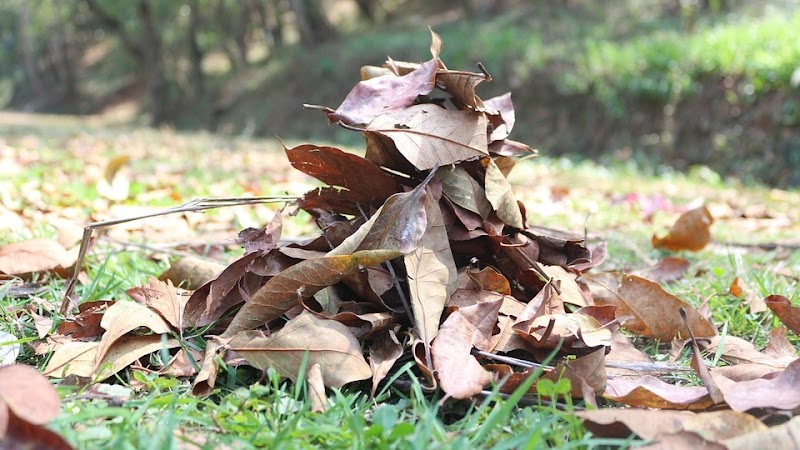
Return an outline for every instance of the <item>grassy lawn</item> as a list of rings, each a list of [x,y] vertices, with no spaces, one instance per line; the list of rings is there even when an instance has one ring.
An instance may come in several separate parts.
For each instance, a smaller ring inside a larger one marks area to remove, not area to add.
[[[568,401],[554,405],[520,391],[507,398],[491,391],[471,403],[444,401],[403,376],[413,362],[400,361],[392,374],[398,378],[370,398],[368,384],[353,384],[330,393],[327,412],[313,414],[307,384],[282,381],[272,369],[259,381],[259,373],[245,367],[224,366],[211,397],[193,398],[189,380],[153,373],[122,371],[99,389],[76,388],[54,379],[63,400],[61,414],[50,426],[78,448],[423,448],[580,448],[633,446],[640,441],[604,439],[587,432],[573,412],[586,406]],[[707,302],[722,333],[743,338],[761,347],[778,321],[771,313],[752,314],[727,290],[735,277],[741,277],[760,297],[778,293],[797,303],[800,266],[800,193],[725,180],[705,167],[683,174],[666,169],[619,163],[610,166],[546,157],[520,162],[510,178],[518,198],[526,204],[529,223],[587,233],[591,245],[607,240],[610,258],[597,270],[631,270],[650,266],[668,253],[649,244],[653,233],[661,234],[693,202],[704,201],[716,219],[712,231],[715,242],[699,253],[680,253],[692,263],[685,277],[666,288],[695,307]],[[278,142],[107,126],[71,118],[2,114],[0,124],[0,244],[36,237],[55,238],[73,247],[80,238],[80,228],[91,221],[130,216],[143,210],[174,206],[195,197],[300,194],[316,184],[289,166]],[[86,277],[76,293],[81,300],[126,299],[125,289],[145,284],[150,276],[162,273],[180,253],[195,253],[226,264],[239,253],[231,243],[241,228],[266,224],[281,205],[269,204],[144,220],[108,229],[99,239],[87,260]],[[31,345],[38,339],[32,312],[42,314],[60,303],[65,285],[62,279],[34,279],[42,288],[34,297],[12,295],[10,282],[0,285],[0,331],[12,332],[23,345],[17,361],[44,369],[49,356],[36,354]],[[126,198],[113,201],[97,187],[112,160],[122,156],[129,158],[115,178],[129,181]],[[284,211],[284,238],[313,235],[315,227],[306,214],[289,217]],[[667,361],[669,350],[651,340],[641,346],[657,361]],[[691,355],[684,350],[676,363],[688,366]],[[720,359],[708,354],[708,364],[717,365]],[[797,336],[789,336],[797,348]]]

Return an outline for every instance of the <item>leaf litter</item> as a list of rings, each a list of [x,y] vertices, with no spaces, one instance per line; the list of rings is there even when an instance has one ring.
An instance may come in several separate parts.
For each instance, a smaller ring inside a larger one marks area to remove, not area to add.
[[[491,79],[487,72],[449,71],[440,58],[442,41],[432,32],[432,59],[420,65],[389,60],[381,69],[361,70],[364,77],[336,110],[324,106],[329,121],[363,134],[367,145],[363,157],[334,148],[304,144],[284,149],[292,166],[326,184],[296,199],[294,208],[311,214],[321,231],[317,239],[281,244],[280,211],[267,227],[242,231],[238,241],[247,251],[240,259],[182,290],[174,287],[192,275],[166,274],[128,292],[133,301],[84,303],[47,337],[43,348],[54,352],[44,374],[54,377],[76,375],[98,382],[131,365],[193,378],[195,394],[213,393],[220,362],[274,370],[288,380],[307,379],[314,412],[326,410],[326,390],[366,380],[373,394],[390,375],[425,377],[448,398],[463,400],[479,396],[494,382],[506,393],[532,376],[539,376],[530,392],[547,392],[546,384],[568,380],[566,393],[600,409],[579,413],[590,430],[616,436],[634,435],[657,442],[687,445],[698,440],[724,446],[762,435],[786,444],[792,435],[759,421],[766,411],[790,414],[800,406],[797,353],[780,332],[765,352],[721,334],[707,316],[659,285],[682,277],[689,264],[671,255],[652,267],[626,272],[595,272],[608,253],[604,245],[588,249],[584,237],[534,225],[508,180],[514,158],[534,157],[537,151],[508,138],[516,122],[510,93],[483,101],[476,93],[477,84]],[[663,239],[653,235],[652,246],[670,251],[703,249],[711,240],[712,213],[703,205],[682,215]],[[659,343],[690,339],[696,380],[668,376],[693,369],[654,362],[633,344],[633,339]],[[798,312],[787,298],[774,294],[763,303],[797,334]],[[14,273],[65,271],[75,261],[64,256],[53,262],[37,256],[32,267]],[[417,361],[410,373],[392,374],[400,360]],[[708,352],[716,352],[729,366],[707,367]],[[667,416],[668,424],[660,428],[654,424]],[[169,361],[147,355],[170,355]],[[720,432],[738,426],[737,434]]]

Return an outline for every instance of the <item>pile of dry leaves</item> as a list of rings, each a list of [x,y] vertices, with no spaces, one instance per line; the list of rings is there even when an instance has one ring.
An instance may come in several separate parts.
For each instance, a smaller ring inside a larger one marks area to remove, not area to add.
[[[382,67],[362,68],[362,79],[336,110],[324,108],[329,121],[362,133],[366,139],[365,157],[309,144],[285,149],[292,166],[328,185],[305,194],[295,205],[313,215],[322,232],[309,242],[280,245],[281,214],[266,227],[242,231],[238,239],[246,254],[196,290],[182,290],[160,279],[128,291],[134,301],[87,302],[38,348],[53,353],[45,373],[54,377],[78,376],[100,381],[127,367],[192,378],[196,395],[211,393],[220,362],[272,369],[293,380],[302,368],[324,410],[324,389],[371,378],[373,393],[399,360],[416,360],[416,372],[426,386],[441,389],[448,398],[469,399],[497,381],[510,393],[533,374],[544,380],[569,379],[572,397],[583,399],[589,410],[579,413],[589,429],[603,435],[635,435],[670,445],[697,443],[745,447],[753,439],[786,439],[800,425],[796,419],[771,429],[764,424],[785,421],[800,405],[800,363],[784,329],[775,330],[765,352],[738,337],[720,337],[708,314],[666,292],[660,285],[685,271],[685,261],[672,257],[637,273],[590,273],[605,257],[604,245],[588,250],[582,237],[533,226],[524,206],[517,201],[507,178],[517,159],[536,154],[527,146],[507,139],[516,121],[510,94],[482,101],[476,94],[476,85],[492,78],[487,74],[448,70],[439,57],[442,43],[433,33],[432,59],[419,65],[390,60]],[[669,249],[700,249],[709,241],[710,214],[703,206],[684,215],[665,239],[654,238],[654,244]],[[692,368],[656,363],[632,344],[638,336],[692,349]],[[774,296],[765,300],[793,332],[800,332],[800,314],[785,298]],[[664,376],[693,371],[702,383],[690,384],[663,381]],[[703,353],[719,354],[729,366],[709,369],[703,361]],[[166,348],[172,359],[157,363]]]

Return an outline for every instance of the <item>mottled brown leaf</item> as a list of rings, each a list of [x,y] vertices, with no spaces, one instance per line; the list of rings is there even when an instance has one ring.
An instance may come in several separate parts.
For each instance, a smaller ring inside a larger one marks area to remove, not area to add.
[[[497,111],[498,115],[490,115],[489,120],[493,127],[489,140],[490,142],[501,141],[508,137],[515,124],[515,112],[510,92],[500,96],[494,97],[484,101],[484,106],[488,109],[492,109]]]
[[[710,227],[713,222],[713,218],[708,210],[704,205],[700,207],[693,209],[681,215],[671,228],[666,236],[662,238],[653,235],[652,240],[653,247],[658,248],[663,248],[674,251],[685,250],[698,251],[704,248],[711,240]]]
[[[412,252],[404,256],[411,306],[414,317],[414,326],[419,336],[426,345],[430,343],[436,335],[445,303],[458,286],[457,272],[437,198],[432,194],[425,197],[424,207],[428,220],[428,226],[417,248]]]
[[[749,307],[750,314],[765,312],[767,310],[767,306],[763,298],[754,292],[741,277],[735,277],[729,288],[729,291],[734,297],[742,299]]]
[[[788,298],[781,295],[769,295],[764,301],[769,309],[774,313],[787,328],[796,334],[800,334],[800,307],[792,306]]]
[[[473,110],[480,110],[484,109],[484,102],[477,96],[476,91],[477,85],[484,81],[490,81],[491,77],[481,73],[440,69],[436,76],[436,86],[451,94],[454,98],[454,103],[460,107],[467,108]]]
[[[43,239],[32,239],[25,241],[7,244],[0,247],[0,272],[11,275],[27,278],[33,274],[54,273],[65,277],[77,260],[77,252],[66,251],[63,246],[56,241]]]
[[[447,110],[432,104],[420,104],[399,111],[379,116],[367,126],[365,134],[379,135],[391,139],[399,152],[418,170],[428,170],[438,165],[443,166],[469,160],[488,155],[486,131],[487,122],[484,114],[475,112]]]
[[[102,363],[106,354],[116,341],[126,334],[140,327],[147,328],[158,335],[170,332],[171,327],[158,313],[146,306],[132,301],[118,301],[109,307],[100,324],[106,331],[103,335],[97,349],[95,370]]]
[[[472,348],[483,343],[488,343],[497,319],[497,314],[501,305],[501,299],[491,302],[485,302],[457,310],[446,319],[432,345],[433,364],[442,390],[449,396],[458,399],[467,399],[479,393],[491,380],[490,374],[482,368],[471,352]]]
[[[282,376],[295,381],[305,355],[308,352],[308,367],[319,363],[324,381],[328,387],[340,388],[350,382],[369,378],[372,373],[362,354],[361,346],[350,330],[344,325],[332,320],[321,319],[308,312],[303,313],[286,323],[282,329],[267,337],[260,333],[252,331],[243,331],[235,335],[229,343],[230,348],[246,359],[253,366],[263,370],[272,367]]]
[[[401,255],[401,252],[386,250],[368,250],[354,253],[350,255],[330,256],[300,262],[290,267],[272,278],[252,296],[248,302],[239,310],[231,323],[221,337],[231,337],[242,331],[252,329],[263,325],[267,322],[278,317],[290,309],[300,304],[301,299],[311,296],[321,289],[339,282],[348,274],[363,270],[368,266],[380,264]]]
[[[404,76],[385,75],[359,82],[348,95],[335,112],[328,113],[328,119],[330,123],[340,122],[355,126],[368,124],[379,115],[396,111],[401,111],[412,105],[418,96],[430,93],[434,89],[436,73],[439,68],[438,61],[434,58]]]
[[[329,185],[344,188],[340,193],[342,197],[350,199],[357,203],[379,206],[390,196],[396,193],[400,188],[391,176],[382,171],[377,165],[357,155],[345,152],[333,147],[322,147],[308,144],[304,144],[290,149],[284,147],[287,155],[293,167]],[[355,198],[348,194],[355,194]]]

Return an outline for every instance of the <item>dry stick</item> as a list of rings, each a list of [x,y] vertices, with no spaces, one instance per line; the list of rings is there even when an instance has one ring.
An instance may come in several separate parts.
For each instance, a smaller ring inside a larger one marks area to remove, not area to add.
[[[196,212],[225,207],[269,203],[283,203],[297,199],[297,196],[262,196],[258,197],[235,197],[213,198],[200,198],[192,200],[176,207],[132,217],[104,221],[92,222],[85,227],[75,268],[66,288],[60,309],[60,314],[65,315],[68,311],[72,302],[71,296],[74,289],[87,252],[89,243],[94,230],[143,219],[184,212]]]
[[[672,372],[693,372],[691,368],[666,364],[639,362],[606,362],[605,367],[631,370],[647,372],[661,372],[665,373]],[[545,365],[522,359],[506,356],[494,354],[478,350],[473,350],[471,354],[502,362],[507,364],[525,368],[540,368],[545,371],[553,370],[554,367]]]

